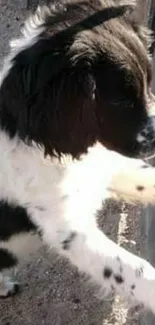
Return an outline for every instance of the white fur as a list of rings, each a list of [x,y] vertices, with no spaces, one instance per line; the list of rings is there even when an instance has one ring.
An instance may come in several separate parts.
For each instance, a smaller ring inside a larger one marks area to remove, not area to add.
[[[121,192],[128,197],[132,199],[136,194],[135,186],[139,185],[140,180],[146,191],[143,193],[137,193],[137,199],[144,203],[146,198],[151,202],[155,202],[155,169],[151,167],[150,168],[142,169],[144,162],[140,160],[127,158],[108,150],[99,144],[89,149],[88,154],[83,156],[80,161],[72,161],[68,156],[61,162],[56,159],[50,160],[43,158],[43,152],[35,147],[29,147],[24,144],[18,139],[10,140],[8,136],[3,132],[0,133],[0,198],[26,207],[29,213],[31,220],[42,230],[44,242],[50,247],[54,247],[58,252],[68,258],[82,271],[87,272],[103,291],[103,295],[111,290],[111,284],[115,288],[116,292],[129,298],[133,298],[131,294],[131,285],[135,284],[134,299],[155,311],[155,269],[145,261],[124,250],[108,239],[102,232],[97,229],[95,217],[95,213],[101,206],[102,201],[108,196],[107,188],[111,188],[116,194]],[[76,234],[71,243],[70,249],[64,251],[62,243],[69,237],[71,232],[75,232]],[[7,248],[11,248],[17,255],[21,256],[21,249],[18,253],[16,238],[12,238],[10,242],[6,244]],[[108,267],[113,271],[113,275],[108,279],[103,278],[104,267]],[[120,266],[122,269],[122,276],[125,282],[119,285],[115,280],[114,275],[120,274]],[[143,266],[143,273],[137,278],[137,270]],[[5,247],[4,243],[0,242],[0,247]],[[19,248],[21,238],[19,236]]]
[[[12,280],[10,277],[6,276],[5,276],[2,274],[0,274],[0,297],[3,297],[4,298],[8,296],[8,295],[12,295],[16,293],[16,285],[18,285],[18,283],[17,282]]]

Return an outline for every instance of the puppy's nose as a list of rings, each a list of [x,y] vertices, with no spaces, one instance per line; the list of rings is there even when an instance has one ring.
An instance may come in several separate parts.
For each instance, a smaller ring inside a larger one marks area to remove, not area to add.
[[[155,148],[155,115],[149,116],[147,124],[145,126],[138,135],[137,138],[137,142],[138,142],[140,146],[142,151],[149,152],[153,150],[154,152]]]
[[[155,115],[151,114],[153,115],[149,116],[148,122],[144,129],[145,130],[142,130],[141,134],[143,134],[146,138],[146,140],[154,140],[155,142]]]
[[[148,130],[148,137],[150,134],[150,137],[154,139],[155,142],[155,114],[149,117]]]
[[[148,109],[148,115],[147,122],[139,133],[137,137],[137,143],[141,153],[143,153],[147,155],[152,154],[154,154],[155,150],[155,97],[151,92],[147,103]]]

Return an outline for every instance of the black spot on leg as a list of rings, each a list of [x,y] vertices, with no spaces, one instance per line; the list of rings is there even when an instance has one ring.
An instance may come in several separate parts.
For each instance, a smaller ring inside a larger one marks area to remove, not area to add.
[[[142,191],[146,188],[143,186],[139,185],[135,188],[139,191]]]
[[[120,275],[114,275],[114,277],[115,281],[119,284],[122,284],[124,281],[123,277]]]
[[[132,286],[131,284],[131,289],[134,290],[136,286],[135,285],[134,283]]]
[[[69,250],[70,249],[70,245],[71,243],[75,238],[77,234],[75,233],[77,232],[71,232],[69,236],[62,242],[62,248],[65,250]]]
[[[110,278],[112,274],[112,270],[110,268],[106,267],[105,268],[103,272],[103,275],[105,279],[106,279]]]

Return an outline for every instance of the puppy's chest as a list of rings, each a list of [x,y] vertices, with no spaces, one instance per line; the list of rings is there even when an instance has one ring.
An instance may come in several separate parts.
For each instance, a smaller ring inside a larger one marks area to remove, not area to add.
[[[61,195],[61,181],[63,177],[64,173],[64,168],[56,163],[49,163],[41,157],[39,150],[26,147],[21,145],[16,148],[12,150],[9,150],[9,145],[5,150],[1,160],[0,161],[0,200],[6,200],[17,203],[24,206],[29,203],[35,202],[36,203],[43,200],[48,201],[48,200],[52,201],[60,199]]]
[[[1,133],[0,135],[0,164],[0,201],[2,200],[17,204],[24,207],[37,207],[37,212],[45,208],[52,214],[61,214],[67,208],[65,207],[80,206],[84,209],[84,207],[90,207],[94,210],[100,206],[102,198],[104,198],[107,185],[111,176],[109,178],[109,173],[101,172],[104,170],[105,160],[104,149],[97,146],[79,161],[66,160],[65,162],[60,163],[58,159],[54,159],[50,160],[44,159],[43,154],[40,150],[34,147],[28,147],[22,143],[12,144],[11,140],[1,140]]]

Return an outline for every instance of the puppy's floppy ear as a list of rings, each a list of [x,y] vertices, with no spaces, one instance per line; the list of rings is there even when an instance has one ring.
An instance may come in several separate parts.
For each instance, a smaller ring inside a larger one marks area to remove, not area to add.
[[[58,51],[55,47],[55,50],[50,49],[51,45],[49,40],[40,40],[30,48],[23,51],[15,57],[14,71],[20,76],[22,84],[23,94],[26,98],[28,100],[37,94],[41,89],[43,87],[52,79],[68,67],[69,61],[67,57],[63,51],[59,47]]]
[[[15,134],[17,129],[21,136],[25,137],[26,130],[28,125],[28,118],[30,111],[31,102],[35,101],[35,97],[42,88],[64,68],[67,63],[67,57],[60,52],[50,50],[51,45],[48,41],[40,40],[35,44],[28,48],[20,52],[12,60],[12,67],[9,72],[7,77],[4,80],[1,87],[1,95],[0,99],[1,103],[1,122],[3,127],[10,119],[10,125],[8,130],[11,135]]]
[[[50,40],[43,39],[17,55],[14,60],[14,64],[2,85],[1,90],[1,109],[0,113],[2,126],[13,136],[17,133],[22,139],[29,142],[34,141],[43,147],[46,153],[51,155],[56,154],[68,153],[75,157],[87,150],[87,147],[93,143],[96,135],[96,131],[94,103],[94,96],[95,86],[93,76],[84,59],[73,61],[69,54],[68,45],[64,44],[64,40],[53,45]]]

